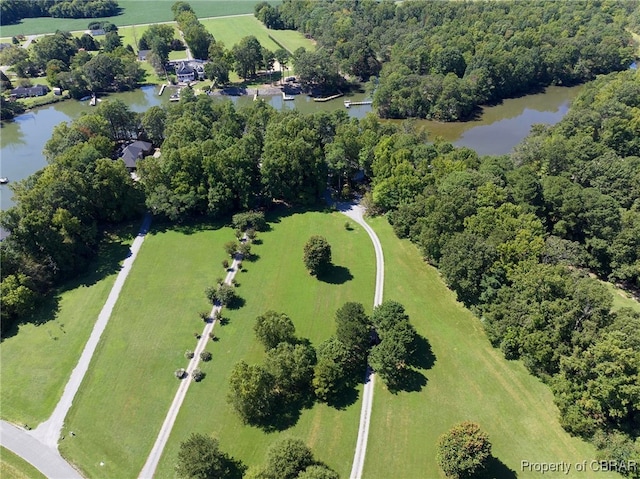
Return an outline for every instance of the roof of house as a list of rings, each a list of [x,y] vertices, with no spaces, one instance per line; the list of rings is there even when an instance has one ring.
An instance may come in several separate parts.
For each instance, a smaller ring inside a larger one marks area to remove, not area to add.
[[[11,90],[11,94],[19,97],[24,96],[41,96],[46,94],[49,90],[47,86],[39,84],[31,87],[18,87]]]
[[[141,60],[145,60],[148,55],[151,51],[152,50],[139,50],[138,55],[138,59]]]
[[[139,140],[137,140],[127,146],[123,149],[121,157],[128,168],[135,168],[138,160],[144,158],[144,153],[148,153],[152,147],[151,143]]]
[[[193,74],[194,72],[194,68],[184,62],[181,62],[177,68],[176,70],[176,74],[179,75],[186,75]]]

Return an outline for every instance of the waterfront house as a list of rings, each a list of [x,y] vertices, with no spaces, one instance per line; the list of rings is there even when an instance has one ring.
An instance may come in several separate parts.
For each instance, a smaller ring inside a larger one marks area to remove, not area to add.
[[[176,73],[177,79],[179,83],[188,83],[197,79],[202,81],[205,77],[204,64],[202,61],[197,60],[193,60],[188,62],[182,61],[176,64]]]
[[[141,140],[137,140],[124,147],[120,156],[124,162],[128,170],[133,172],[137,167],[137,162],[149,154],[152,149],[152,144]]]
[[[47,94],[49,90],[48,86],[38,84],[34,86],[28,87],[18,87],[12,90],[11,91],[10,96],[14,98],[19,98],[34,97],[43,96]]]

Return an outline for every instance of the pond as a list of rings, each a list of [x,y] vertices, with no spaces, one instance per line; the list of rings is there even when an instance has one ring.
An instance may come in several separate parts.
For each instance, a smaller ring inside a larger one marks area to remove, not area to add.
[[[431,137],[440,136],[458,146],[466,146],[476,150],[481,155],[507,153],[528,134],[533,124],[540,123],[552,124],[557,122],[567,113],[571,100],[578,94],[582,86],[568,88],[560,87],[550,87],[543,93],[505,100],[501,104],[483,108],[481,116],[470,122],[444,123],[420,120],[416,123],[430,132]],[[17,117],[14,121],[2,125],[0,132],[0,176],[8,177],[10,181],[19,181],[47,165],[42,151],[55,126],[62,122],[69,122],[90,108],[87,101],[67,101],[35,109]],[[349,99],[354,102],[366,100],[364,92],[325,102],[316,102],[305,95],[297,95],[293,101],[284,101],[282,96],[262,97],[277,109],[297,109],[305,113],[345,109],[344,100]],[[152,106],[168,103],[170,91],[166,91],[162,97],[157,95],[158,86],[147,86],[135,91],[113,94],[108,98],[119,98],[134,111],[142,112]],[[12,205],[9,185],[0,185],[0,207],[3,211]],[[352,106],[346,110],[349,115],[360,118],[373,110],[370,105]],[[252,96],[224,97],[239,105],[248,104],[254,100]]]

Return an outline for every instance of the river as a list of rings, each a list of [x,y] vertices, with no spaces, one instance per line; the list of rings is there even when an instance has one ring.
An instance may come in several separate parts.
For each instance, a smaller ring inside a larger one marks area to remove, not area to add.
[[[501,104],[484,108],[477,120],[455,123],[443,123],[421,120],[416,123],[428,130],[431,137],[440,136],[458,146],[466,146],[476,150],[480,155],[495,154],[506,154],[528,134],[532,125],[538,123],[555,124],[567,113],[571,100],[578,94],[582,86],[568,88],[560,87],[550,87],[543,93],[505,100]],[[42,151],[55,126],[62,122],[67,122],[90,110],[89,103],[70,100],[32,110],[3,125],[0,131],[0,176],[8,177],[11,182],[25,178],[46,165]],[[294,101],[283,101],[282,96],[262,97],[277,109],[295,108],[305,113],[344,109],[344,98],[360,101],[366,98],[363,93],[326,102],[315,102],[305,95],[298,95]],[[167,103],[170,95],[170,89],[161,97],[157,95],[158,87],[148,86],[135,91],[114,94],[109,97],[121,99],[134,111],[142,112],[152,106]],[[11,192],[8,185],[0,185],[0,207],[3,211],[12,205]],[[362,117],[372,110],[370,105],[354,106],[345,111],[352,117]],[[252,97],[240,97],[229,97],[237,105],[250,104]]]

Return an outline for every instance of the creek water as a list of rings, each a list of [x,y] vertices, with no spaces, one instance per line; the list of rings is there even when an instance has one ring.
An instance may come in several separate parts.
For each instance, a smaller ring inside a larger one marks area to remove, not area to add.
[[[506,154],[528,134],[533,124],[540,123],[553,124],[559,121],[568,111],[571,100],[578,94],[582,86],[568,88],[560,87],[549,87],[542,93],[504,100],[501,104],[483,108],[477,119],[468,122],[444,123],[420,120],[415,123],[428,130],[431,138],[440,136],[458,146],[466,146],[476,150],[480,155],[497,154]],[[13,182],[27,177],[47,165],[42,151],[54,128],[58,123],[71,121],[82,113],[91,111],[88,102],[71,100],[38,108],[17,117],[0,128],[0,176],[6,176]],[[326,102],[315,102],[306,95],[297,95],[293,101],[284,101],[282,96],[261,97],[277,109],[297,109],[305,113],[345,109],[344,100],[349,99],[354,102],[365,100],[365,94],[358,93]],[[126,103],[132,111],[142,112],[152,106],[168,103],[171,90],[165,91],[164,96],[158,96],[158,86],[147,86],[135,91],[113,94],[108,98],[117,98]],[[9,185],[0,185],[0,209],[5,210],[13,204]],[[346,110],[349,115],[360,118],[372,111],[371,105],[359,105]],[[239,106],[247,104],[254,100],[252,96],[222,97],[230,100]]]

